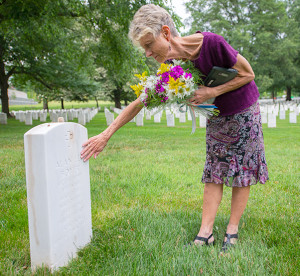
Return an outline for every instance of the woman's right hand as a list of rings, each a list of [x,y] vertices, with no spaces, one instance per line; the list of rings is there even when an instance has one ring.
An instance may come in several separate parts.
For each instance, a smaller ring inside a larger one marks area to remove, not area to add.
[[[95,159],[99,155],[100,151],[101,153],[105,147],[106,146],[109,139],[103,132],[101,133],[93,137],[92,137],[82,145],[83,149],[81,152],[81,158],[84,159],[84,162],[90,159],[93,155]]]

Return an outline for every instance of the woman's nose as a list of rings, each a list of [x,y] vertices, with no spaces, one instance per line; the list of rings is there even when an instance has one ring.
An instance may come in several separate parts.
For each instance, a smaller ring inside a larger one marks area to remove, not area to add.
[[[152,55],[152,51],[150,50],[145,50],[146,57],[150,57]]]

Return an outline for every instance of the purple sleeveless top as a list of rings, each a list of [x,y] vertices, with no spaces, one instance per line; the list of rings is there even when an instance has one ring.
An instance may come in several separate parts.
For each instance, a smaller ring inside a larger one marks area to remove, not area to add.
[[[217,66],[225,68],[231,68],[237,61],[237,57],[238,51],[232,48],[225,40],[222,36],[213,33],[207,32],[202,32],[198,31],[197,33],[202,33],[204,37],[202,46],[200,51],[200,55],[197,59],[192,61],[197,69],[198,68],[204,76],[203,79],[208,75],[213,66]],[[220,115],[223,116],[232,115],[238,113],[253,104],[258,100],[259,94],[257,87],[254,81],[251,82],[237,89],[223,94],[219,96],[215,99],[214,103],[220,111]]]

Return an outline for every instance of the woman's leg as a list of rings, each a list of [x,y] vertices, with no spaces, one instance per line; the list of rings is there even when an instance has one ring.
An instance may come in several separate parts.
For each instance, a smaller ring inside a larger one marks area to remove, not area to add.
[[[230,219],[227,228],[227,233],[230,234],[234,234],[238,233],[238,230],[239,222],[247,204],[247,203],[249,196],[250,190],[250,186],[246,186],[248,187],[233,187],[232,190],[231,211]],[[233,239],[230,239],[231,243],[235,243],[236,239],[232,238]],[[226,242],[226,236],[225,238],[224,242],[225,240]]]
[[[213,230],[213,226],[218,207],[221,201],[223,192],[223,185],[221,184],[210,183],[206,183],[204,189],[203,202],[202,221],[200,230],[198,234],[198,236],[204,237],[206,238],[211,234]],[[196,243],[194,244],[201,244],[205,243],[202,241],[198,241],[198,240],[194,242]],[[213,241],[214,239],[213,237],[208,240],[209,243]]]

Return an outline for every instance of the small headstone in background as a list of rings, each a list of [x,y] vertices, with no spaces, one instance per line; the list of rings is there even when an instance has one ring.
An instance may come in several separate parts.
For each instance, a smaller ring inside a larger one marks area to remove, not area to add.
[[[30,244],[31,266],[33,270],[44,265],[53,270],[66,265],[71,258],[76,256],[78,250],[89,243],[92,235],[91,216],[90,184],[89,171],[89,163],[83,161],[80,157],[81,145],[88,139],[86,128],[78,124],[72,123],[45,123],[37,126],[28,131],[24,136],[27,194]]]
[[[179,121],[181,123],[185,123],[186,121],[186,112],[180,112]]]
[[[19,117],[19,121],[21,122],[25,122],[25,112],[24,111],[20,111]]]
[[[264,112],[262,112],[261,115],[262,124],[264,124],[268,123],[268,113]]]
[[[80,111],[78,117],[78,123],[82,125],[85,125],[86,123],[86,119],[84,111]]]
[[[32,125],[32,113],[31,112],[27,112],[25,115],[25,125]]]
[[[206,128],[206,124],[207,120],[206,117],[200,114],[199,115],[199,124],[200,128]]]
[[[192,117],[190,111],[188,109],[187,113],[187,117],[190,122],[192,119]]]
[[[70,110],[67,111],[67,116],[69,120],[73,120],[74,119],[73,116],[73,112]]]
[[[68,120],[67,111],[62,111],[61,116],[62,117],[64,118],[64,122],[67,122]]]
[[[175,118],[173,113],[167,113],[166,115],[167,123],[167,127],[175,127]]]
[[[285,118],[286,112],[284,108],[283,108],[281,109],[280,110],[279,115],[279,119],[284,120],[285,120]]]
[[[155,115],[154,113],[154,122],[156,123],[160,123],[161,121],[161,114],[160,113],[156,113]]]
[[[37,111],[33,111],[32,114],[32,119],[34,120],[38,120],[38,115],[39,115]]]
[[[58,120],[59,115],[54,112],[52,113],[52,117],[51,121],[53,122],[57,122]]]
[[[136,125],[139,126],[143,126],[144,125],[143,118],[143,116],[144,118],[143,113],[141,113],[141,112],[137,114],[135,118],[136,120]]]
[[[114,108],[113,111],[119,115],[119,113],[120,115],[123,110],[118,108]]]
[[[295,111],[291,112],[289,114],[289,122],[292,123],[297,123],[297,116]]]
[[[40,122],[46,122],[47,116],[47,112],[41,112],[40,115]]]
[[[108,111],[108,112],[105,113],[106,120],[107,126],[111,125],[114,120],[114,114]]]
[[[268,128],[275,128],[276,126],[276,115],[272,113],[268,113]]]
[[[89,111],[87,110],[84,111],[85,121],[87,123],[91,122],[90,121]]]
[[[151,112],[148,110],[146,110],[145,114],[146,112],[146,120],[151,120]]]
[[[1,111],[0,116],[0,124],[7,124],[7,114],[6,113],[2,113]]]

